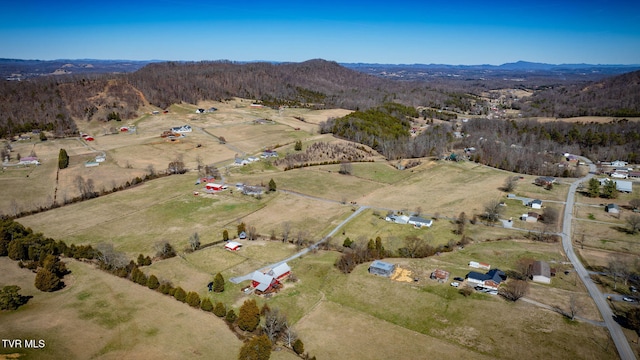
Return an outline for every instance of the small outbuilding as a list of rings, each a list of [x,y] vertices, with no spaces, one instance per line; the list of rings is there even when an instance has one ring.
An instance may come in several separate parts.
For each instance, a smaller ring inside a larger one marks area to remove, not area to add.
[[[616,190],[620,191],[621,192],[632,193],[632,185],[633,185],[631,181],[615,180],[616,186]]]
[[[474,261],[470,261],[468,265],[469,267],[483,269],[489,270],[491,267],[491,265],[486,263],[478,262]]]
[[[605,208],[605,211],[612,214],[618,214],[620,213],[620,209],[618,205],[616,204],[607,204]]]
[[[537,199],[533,199],[529,204],[530,205],[532,209],[541,209],[542,207],[542,200]]]
[[[444,282],[448,281],[450,274],[448,271],[440,269],[436,269],[430,274],[430,278],[434,280],[436,280],[440,282]]]
[[[394,273],[395,269],[396,266],[393,264],[385,262],[378,260],[374,260],[368,269],[369,273],[382,276],[389,277]]]
[[[226,243],[224,247],[225,249],[233,251],[237,251],[242,245],[241,243],[233,241]]]
[[[551,280],[551,271],[550,267],[548,263],[543,261],[535,261],[532,265],[532,281],[541,283],[550,284]]]

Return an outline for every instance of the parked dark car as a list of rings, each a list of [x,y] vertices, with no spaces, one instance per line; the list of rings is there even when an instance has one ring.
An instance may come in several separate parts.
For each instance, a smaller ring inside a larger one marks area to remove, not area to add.
[[[454,277],[454,280],[459,281],[464,281],[464,278],[460,277]]]

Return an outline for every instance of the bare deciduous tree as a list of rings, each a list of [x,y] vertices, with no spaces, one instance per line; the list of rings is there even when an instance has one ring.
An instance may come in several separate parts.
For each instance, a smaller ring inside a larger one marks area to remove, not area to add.
[[[194,232],[189,238],[189,245],[192,251],[198,250],[201,244],[199,234],[196,232]]]
[[[96,247],[98,260],[110,269],[118,269],[123,268],[129,264],[129,260],[124,253],[115,250],[112,244],[104,243],[99,243]]]
[[[504,208],[501,204],[500,200],[494,199],[485,204],[484,210],[485,210],[484,218],[490,223],[494,223],[498,221],[502,212]]]
[[[255,226],[250,225],[246,227],[246,233],[248,240],[256,240],[258,235],[257,230]]]
[[[502,188],[503,192],[513,192],[517,186],[518,181],[518,177],[516,176],[510,176],[505,179],[505,182]]]
[[[559,214],[557,209],[553,207],[547,206],[546,206],[543,211],[542,217],[542,221],[547,224],[553,225],[557,224],[559,218]]]
[[[508,281],[504,285],[499,288],[499,294],[505,298],[514,302],[523,297],[527,294],[529,288],[529,284],[527,281],[521,280],[512,279]]]
[[[277,340],[281,337],[282,333],[286,330],[287,323],[287,319],[284,315],[280,313],[279,309],[275,308],[267,311],[264,316],[264,324],[262,328],[264,333],[268,337],[272,344],[275,344]]]
[[[349,162],[343,161],[342,163],[341,161],[339,172],[341,174],[347,175],[351,175],[353,170],[351,162]]]
[[[289,236],[291,231],[291,223],[288,221],[287,221],[282,224],[282,236],[283,242],[287,242],[289,240]]]
[[[626,217],[626,222],[629,227],[629,231],[633,234],[634,234],[639,231],[640,231],[640,214],[631,214]]]

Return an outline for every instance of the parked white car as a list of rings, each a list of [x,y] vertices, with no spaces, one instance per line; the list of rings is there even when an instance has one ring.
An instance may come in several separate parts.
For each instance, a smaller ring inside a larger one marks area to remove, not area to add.
[[[450,285],[454,287],[458,287],[460,284],[457,282],[452,282]]]

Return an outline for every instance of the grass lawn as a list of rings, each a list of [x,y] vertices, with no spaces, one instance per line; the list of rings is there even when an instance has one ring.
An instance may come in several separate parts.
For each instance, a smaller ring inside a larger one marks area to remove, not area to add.
[[[34,296],[26,305],[15,311],[0,311],[0,336],[4,339],[43,339],[47,345],[42,349],[0,349],[0,354],[24,354],[27,358],[50,359],[109,359],[132,358],[142,359],[161,358],[215,358],[226,359],[236,357],[242,343],[228,330],[225,323],[213,315],[190,307],[171,298],[101,271],[81,262],[69,261],[68,268],[73,272],[65,277],[66,289],[52,293],[43,293],[33,287],[34,275],[31,271],[18,268],[15,262],[3,257],[0,262],[3,275],[0,285],[15,284],[21,286],[21,294]]]

